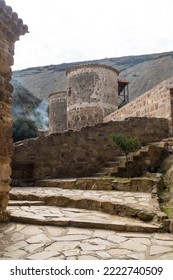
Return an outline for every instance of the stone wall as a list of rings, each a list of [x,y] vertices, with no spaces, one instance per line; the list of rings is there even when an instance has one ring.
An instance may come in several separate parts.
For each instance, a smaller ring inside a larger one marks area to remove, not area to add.
[[[171,135],[173,131],[173,89],[172,91],[173,85],[173,78],[169,78],[171,79],[166,80],[153,88],[151,90],[140,96],[120,109],[114,112],[108,116],[104,118],[104,122],[108,122],[112,120],[114,121],[118,121],[123,120],[128,117],[148,117],[165,118],[169,120],[170,132]]]
[[[72,68],[67,71],[67,107],[68,129],[79,130],[83,127],[89,125],[93,125],[102,122],[104,117],[114,111],[118,108],[118,77],[117,79],[118,72],[115,68],[105,65],[91,64],[86,65],[82,65]]]
[[[10,166],[13,146],[12,139],[12,119],[11,115],[12,99],[12,95],[13,88],[10,82],[12,74],[11,67],[13,65],[14,45],[15,41],[19,39],[19,36],[27,32],[27,26],[23,25],[22,20],[18,18],[17,14],[12,11],[11,7],[7,6],[4,1],[0,0],[0,222],[8,220],[8,212],[6,211],[6,207],[8,203],[9,198],[8,194],[10,189],[10,180],[11,170]]]
[[[104,123],[98,124],[94,126],[86,127],[79,131],[68,131],[61,134],[52,134],[48,136],[34,139],[29,139],[21,142],[15,143],[14,148],[13,161],[12,166],[14,179],[25,179],[62,178],[72,177],[89,176],[100,169],[106,161],[111,161],[116,156],[120,155],[119,149],[116,149],[111,138],[111,133],[121,133],[127,136],[137,136],[141,138],[142,143],[146,143],[163,139],[169,135],[168,120],[156,118],[130,118],[124,121]]]
[[[50,94],[49,99],[49,132],[50,134],[55,133],[61,133],[67,130],[67,92],[65,91],[60,91],[62,92],[58,92]]]

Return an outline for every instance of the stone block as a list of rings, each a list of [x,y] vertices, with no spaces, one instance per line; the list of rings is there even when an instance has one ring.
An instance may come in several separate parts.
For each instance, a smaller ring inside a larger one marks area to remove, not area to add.
[[[170,233],[172,233],[173,235],[173,218],[170,222],[169,229]]]

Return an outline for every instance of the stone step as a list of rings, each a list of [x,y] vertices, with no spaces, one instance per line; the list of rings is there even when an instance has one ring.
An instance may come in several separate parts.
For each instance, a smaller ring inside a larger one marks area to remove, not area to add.
[[[159,194],[164,188],[164,183],[162,178],[148,178],[144,177],[138,178],[123,179],[119,178],[113,178],[109,177],[105,178],[93,177],[89,177],[87,178],[65,179],[49,179],[39,180],[35,183],[37,187],[55,188],[68,189],[92,190],[103,190],[110,191],[114,190],[119,191],[142,192],[147,192],[151,193],[155,188],[155,192]],[[17,188],[13,188],[14,191]]]
[[[110,162],[105,162],[104,166],[105,168],[108,167],[115,167],[119,166],[119,162],[117,161],[108,161]]]
[[[148,145],[145,146],[143,146],[139,149],[142,151],[147,151],[148,153],[149,147]]]
[[[148,151],[141,150],[140,152],[140,156],[144,157],[148,155]]]
[[[15,206],[8,207],[11,212],[11,222],[24,223],[42,225],[65,226],[69,227],[69,226],[85,228],[92,228],[112,230],[120,231],[135,232],[149,232],[147,233],[156,232],[160,232],[165,231],[161,225],[156,223],[155,224],[142,222],[142,221],[132,218],[121,217],[116,215],[112,215],[96,211],[81,209],[66,208],[62,208],[51,206],[39,206],[39,208],[34,206],[26,207],[28,206],[23,206],[19,207]]]
[[[150,148],[152,146],[154,146],[160,148],[164,148],[168,146],[170,144],[166,141],[163,140],[159,142],[155,142],[149,143]]]
[[[103,167],[105,168],[101,168],[100,173],[107,174],[107,175],[114,172],[118,172],[118,167]]]
[[[118,172],[121,172],[119,173],[123,172],[127,174],[127,170],[126,166],[119,166],[118,168]]]
[[[113,172],[108,175],[111,176],[122,178],[128,178],[127,171],[120,171],[116,172]],[[130,175],[129,177],[131,177]]]
[[[66,189],[50,188],[46,188],[36,187],[34,188],[31,187],[27,188],[15,188],[11,190],[10,195],[10,200],[19,200],[40,201],[44,201],[46,205],[50,205],[60,207],[64,207],[79,208],[83,209],[100,211],[121,216],[135,217],[145,221],[157,220],[161,221],[167,217],[159,208],[158,200],[149,193],[132,192],[112,191],[106,191],[84,190],[78,190],[74,189],[70,190]]]
[[[19,200],[10,200],[8,204],[10,206],[32,206],[30,205],[36,206],[40,206],[45,205],[45,201],[35,201]]]
[[[142,176],[142,170],[143,170],[141,166],[142,160],[145,161],[144,165],[144,169],[147,170],[151,168],[150,163],[150,161],[152,161],[154,155],[160,159],[158,160],[163,160],[167,152],[164,148],[165,143],[163,146],[160,141],[158,145],[158,143],[153,143],[149,145],[141,147],[138,151],[135,152],[128,155],[128,164],[130,165],[131,171],[129,168],[129,176],[126,169],[127,165],[127,161],[125,156],[120,156],[115,158],[114,161],[115,162],[113,165],[113,159],[112,162],[105,163],[105,167],[101,168],[99,172],[94,174],[94,176],[102,177],[107,175],[117,177],[125,178],[129,177]],[[118,169],[116,170],[108,170],[108,168],[113,168],[114,166]],[[147,159],[151,160],[147,162],[146,159]]]
[[[121,162],[126,161],[126,157],[124,156],[117,156],[119,157],[115,157],[115,162]]]
[[[134,156],[133,154],[133,159],[134,161],[139,160],[137,161],[141,160],[142,156],[139,154],[140,155],[136,154]]]
[[[92,173],[92,176],[95,177],[103,177],[107,176],[107,173],[97,172],[99,173]]]

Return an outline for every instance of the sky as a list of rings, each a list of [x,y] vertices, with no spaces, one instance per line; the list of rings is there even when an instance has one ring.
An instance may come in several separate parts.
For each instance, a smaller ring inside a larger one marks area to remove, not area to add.
[[[7,5],[10,5],[13,9],[28,27],[30,33],[20,37],[20,40],[15,43],[15,54],[13,70],[18,70],[32,67],[63,63],[124,56],[146,54],[173,51],[172,19],[173,9],[173,0],[5,0]]]

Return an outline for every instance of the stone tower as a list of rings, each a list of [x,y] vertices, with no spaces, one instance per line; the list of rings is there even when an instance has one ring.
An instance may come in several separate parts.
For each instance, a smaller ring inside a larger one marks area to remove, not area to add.
[[[93,125],[97,123],[102,122],[104,117],[117,110],[118,106],[118,71],[114,68],[110,66],[98,64],[89,64],[87,65],[81,65],[70,69],[66,71],[67,79],[67,123],[68,129],[79,130],[84,126]]]
[[[49,134],[56,133],[61,133],[67,129],[67,92],[65,91],[59,91],[61,92],[56,92],[49,95]]]

